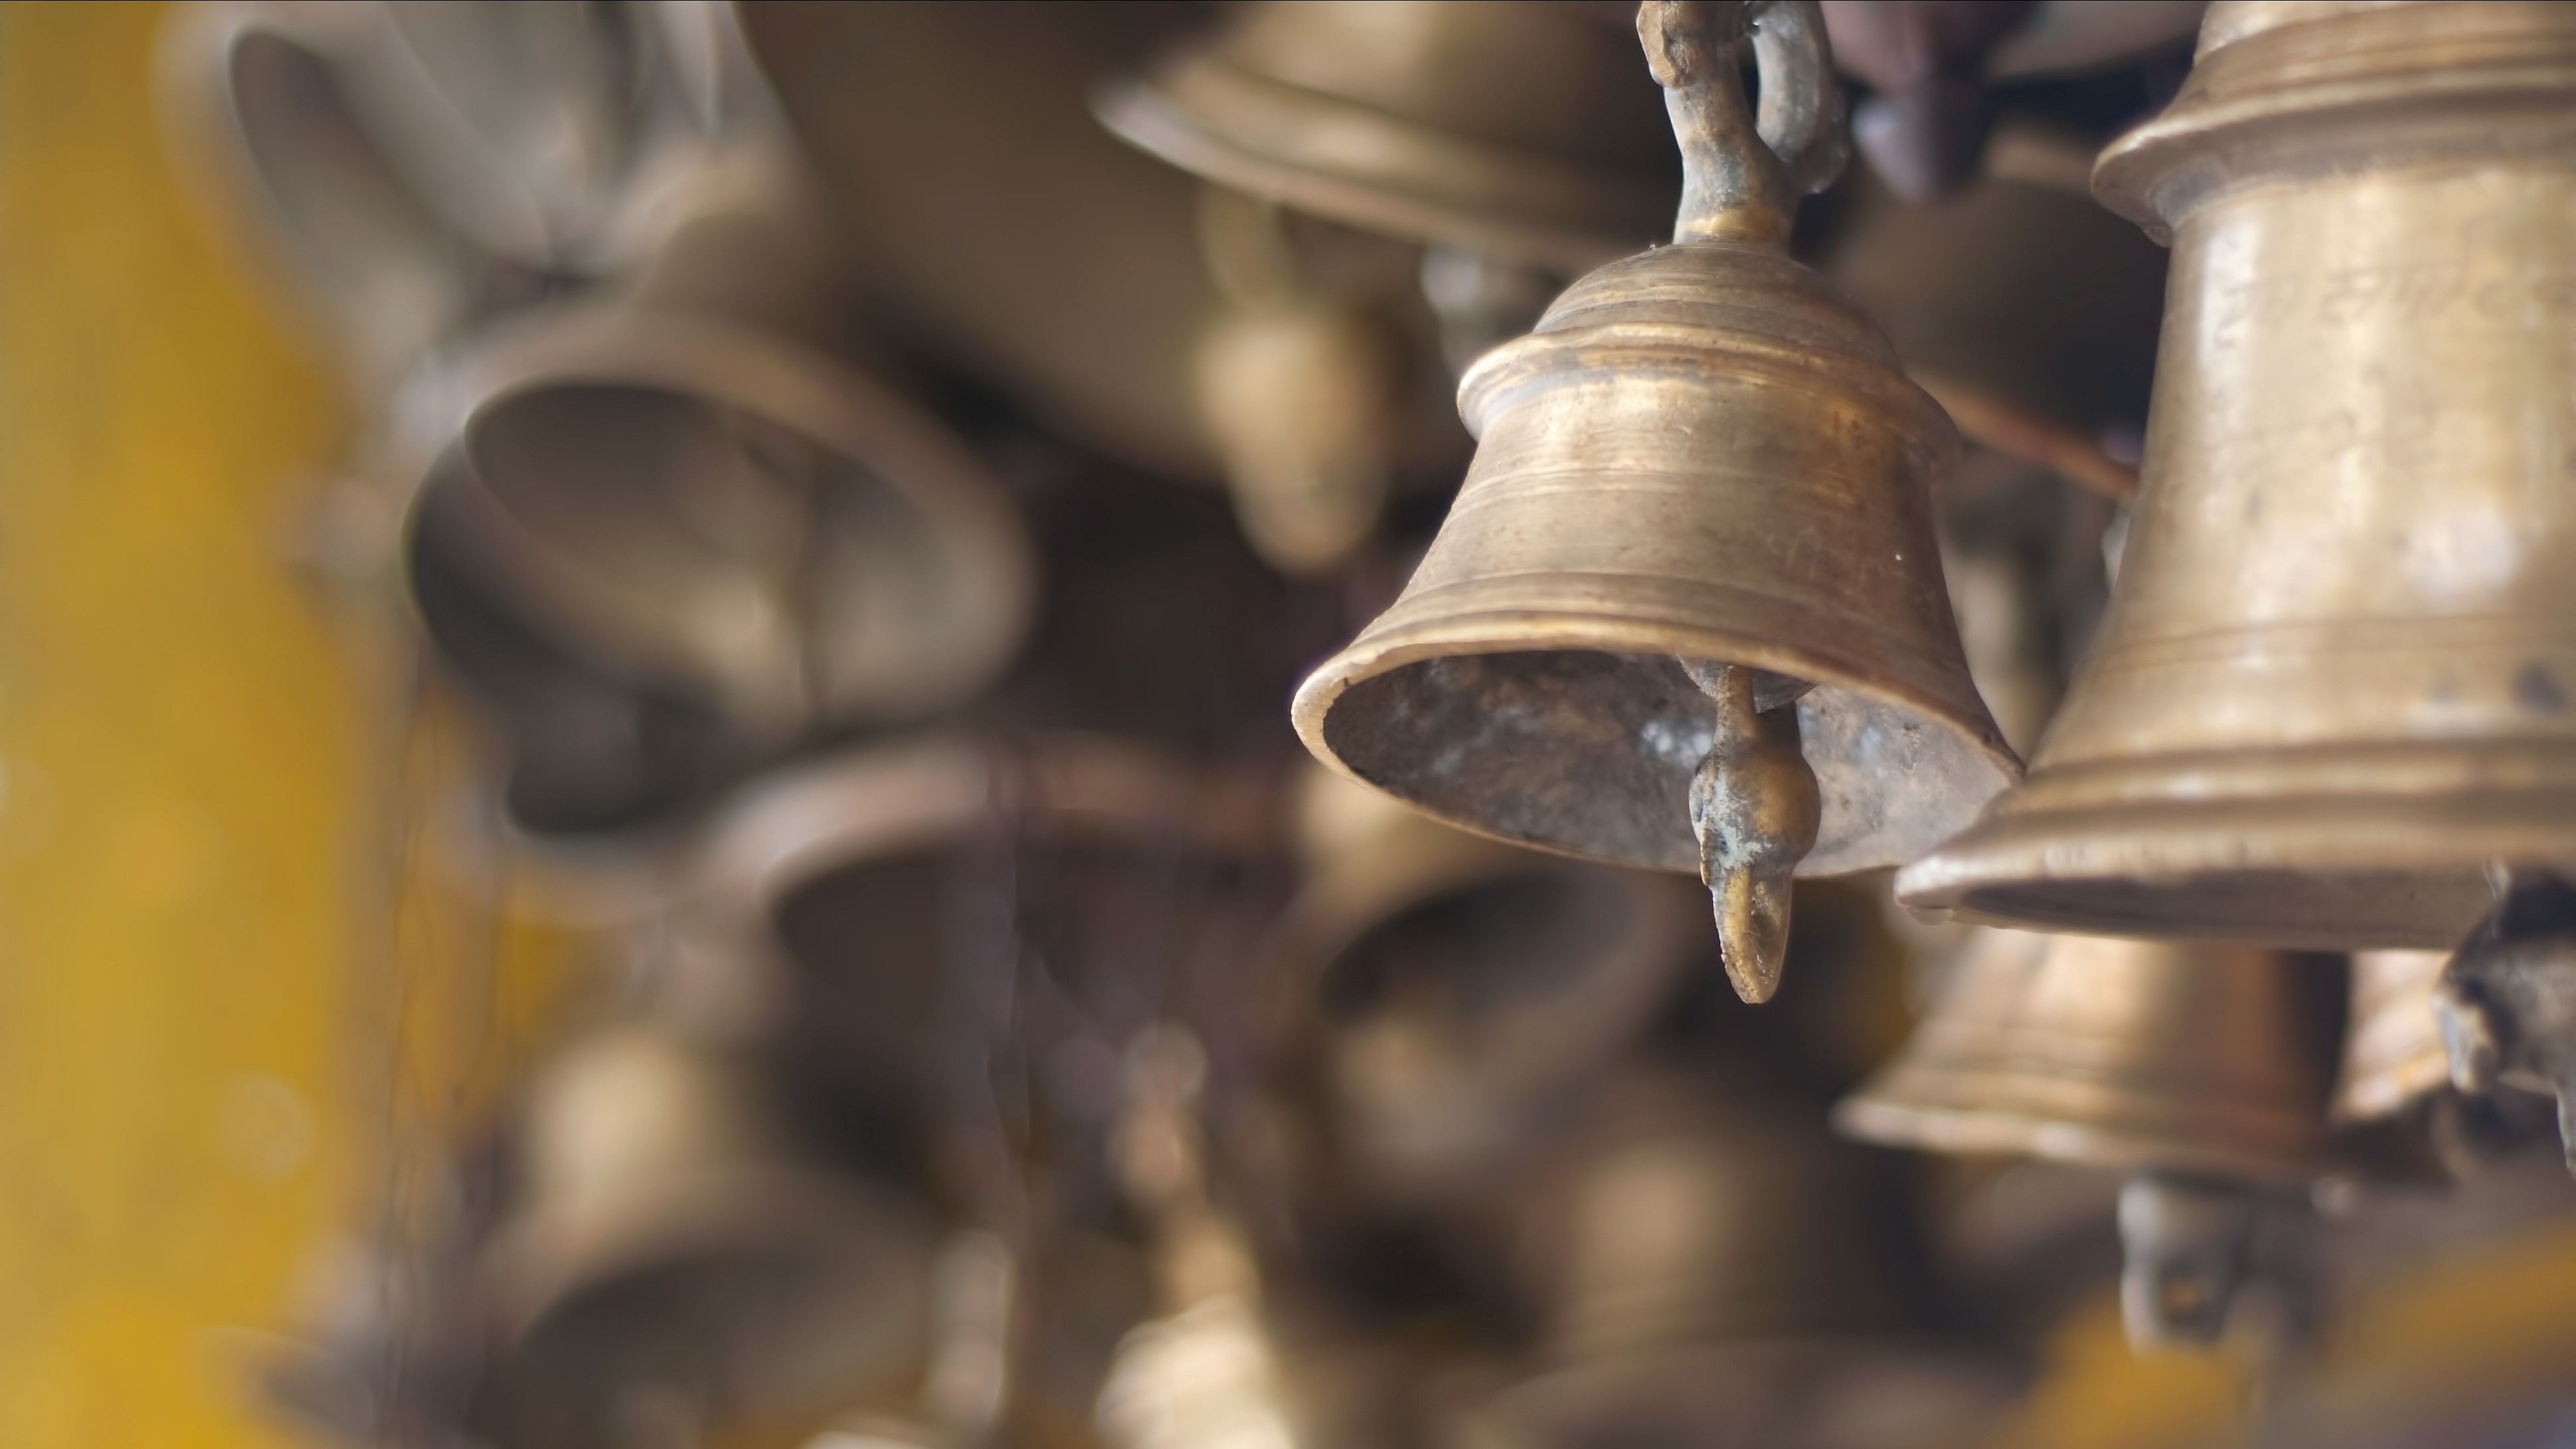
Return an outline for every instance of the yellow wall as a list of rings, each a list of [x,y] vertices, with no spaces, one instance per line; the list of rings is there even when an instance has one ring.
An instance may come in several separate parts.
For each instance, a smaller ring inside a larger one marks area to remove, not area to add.
[[[384,690],[388,670],[354,671],[322,590],[284,557],[311,481],[337,452],[343,423],[325,379],[293,352],[170,170],[151,90],[158,8],[132,4],[0,6],[0,1446],[163,1449],[287,1443],[249,1408],[237,1327],[277,1325],[317,1243],[378,1204],[392,1165],[375,1144],[434,1140],[507,1066],[554,954],[543,938],[495,937],[470,875],[424,863],[422,843],[465,762],[452,730],[421,728]],[[387,738],[410,740],[391,813],[373,803]],[[405,862],[400,956],[390,910],[368,911],[394,861]],[[487,989],[504,955],[508,990]]]

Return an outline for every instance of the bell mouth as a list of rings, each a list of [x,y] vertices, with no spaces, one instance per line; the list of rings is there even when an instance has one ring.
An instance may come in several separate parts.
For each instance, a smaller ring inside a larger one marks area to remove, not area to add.
[[[1950,1156],[2027,1158],[2111,1170],[2203,1174],[2255,1183],[2294,1184],[2309,1181],[2324,1162],[2324,1120],[2242,1109],[2227,1113],[2221,1101],[2195,1101],[2186,1121],[2145,1102],[2095,1084],[2056,1078],[1997,1085],[1992,1074],[1952,1072],[1902,1065],[1837,1106],[1833,1118],[1836,1130],[1857,1140]],[[2219,1135],[2258,1145],[2231,1148],[2211,1142]]]
[[[1403,905],[1339,915],[1362,880],[1326,878],[1293,914],[1284,933],[1293,943],[1278,984],[1305,1008],[1338,1097],[1358,1120],[1360,1134],[1425,1178],[1423,1187],[1464,1186],[1454,1173],[1472,1170],[1517,1141],[1533,1103],[1574,1084],[1618,1052],[1672,994],[1694,949],[1705,943],[1704,906],[1697,894],[1651,876],[1530,856],[1425,824],[1421,830],[1462,846],[1411,883]],[[1378,880],[1403,864],[1363,854],[1351,863]]]
[[[1957,919],[2038,930],[2167,939],[2219,939],[2304,951],[2455,947],[2493,902],[2483,870],[2490,861],[2566,867],[2576,862],[2576,750],[2551,742],[2315,748],[2154,757],[2114,764],[2042,768],[1960,836],[1899,872],[1895,892],[1908,907],[1948,911]]]
[[[615,1221],[540,1209],[496,1242],[487,1268],[504,1311],[512,1366],[558,1388],[583,1408],[613,1410],[623,1392],[675,1389],[748,1412],[809,1409],[898,1380],[917,1364],[927,1323],[930,1263],[938,1236],[926,1215],[877,1190],[785,1168],[717,1173],[627,1194]]]
[[[174,142],[182,151],[241,177],[255,215],[245,220],[294,259],[294,275],[276,279],[300,300],[335,345],[355,351],[371,367],[398,367],[472,310],[486,281],[477,256],[376,143],[341,73],[340,56],[353,43],[348,20],[288,12],[214,14],[211,28],[195,18],[179,28],[163,61],[181,105]]]
[[[889,393],[781,339],[704,320],[610,313],[566,317],[506,340],[462,368],[454,390],[472,398],[455,430],[460,493],[477,512],[485,545],[559,634],[593,651],[681,681],[751,733],[790,737],[824,726],[903,720],[953,704],[987,683],[1017,646],[1032,607],[1031,549],[1002,488],[941,426]]]
[[[1464,632],[1563,642],[1569,647],[1510,650],[1484,642],[1366,637],[1311,675],[1296,695],[1293,718],[1307,747],[1345,773],[1463,829],[1537,848],[1614,863],[1687,873],[1701,866],[1686,804],[1690,779],[1713,739],[1712,708],[1675,657],[1728,661],[1815,684],[1797,702],[1803,752],[1816,773],[1823,798],[1817,843],[1797,869],[1800,875],[1831,875],[1895,865],[1929,850],[2014,778],[2017,764],[1988,724],[1978,735],[1935,702],[1854,685],[1863,668],[1831,666],[1802,652],[1676,630],[1669,641],[1637,637],[1649,631],[1629,623],[1620,645],[1667,644],[1669,652],[1641,653],[1582,646],[1601,623],[1524,614]]]
[[[583,841],[620,843],[618,869],[632,869],[637,833],[678,816],[728,783],[758,758],[763,742],[746,735],[682,682],[583,653],[577,642],[550,631],[546,614],[515,595],[507,572],[492,572],[472,516],[441,466],[417,495],[404,548],[411,603],[443,664],[492,707],[510,757],[503,804],[510,828],[551,853]]]

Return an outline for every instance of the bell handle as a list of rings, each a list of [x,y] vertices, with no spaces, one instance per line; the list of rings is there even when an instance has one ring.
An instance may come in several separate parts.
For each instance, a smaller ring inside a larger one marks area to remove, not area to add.
[[[1676,242],[1719,241],[1784,248],[1797,201],[1837,177],[1848,152],[1841,98],[1819,7],[1814,0],[1644,0],[1636,25],[1652,73],[1663,89],[1684,167],[1684,190],[1673,236]],[[1749,29],[1762,88],[1758,118],[1747,105],[1737,58]]]

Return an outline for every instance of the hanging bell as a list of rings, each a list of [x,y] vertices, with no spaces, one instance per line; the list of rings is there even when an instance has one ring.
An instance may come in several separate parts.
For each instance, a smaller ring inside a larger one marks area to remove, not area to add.
[[[1902,1182],[1885,1156],[1836,1141],[1813,1110],[1673,1077],[1631,1073],[1609,1081],[1556,1169],[1533,1180],[1518,1216],[1527,1232],[1547,1334],[1540,1367],[1466,1411],[1453,1442],[1476,1449],[1546,1449],[1569,1444],[1768,1444],[1864,1447],[1969,1440],[1975,1423],[2003,1405],[2011,1383],[2004,1363],[1944,1327]]]
[[[2331,1114],[2338,1123],[2363,1123],[2394,1117],[2449,1085],[2450,1075],[2436,1004],[2437,987],[2448,956],[2438,952],[2387,950],[2354,953],[2351,962],[2351,993],[2345,1044]]]
[[[792,1422],[917,1372],[938,1235],[935,1219],[907,1193],[841,1166],[796,1136],[756,1075],[656,1028],[629,1025],[583,1040],[535,1083],[520,1141],[513,1205],[483,1252],[478,1271],[494,1312],[499,1379],[527,1387],[531,1401],[491,1405],[488,1414],[514,1424],[510,1446],[622,1441],[600,1435],[652,1426],[680,1442],[743,1424]]]
[[[2484,866],[2576,861],[2576,560],[2576,492],[2564,486],[2576,435],[2576,355],[2564,345],[2576,295],[2576,8],[2523,4],[2219,5],[2209,9],[2195,70],[2174,106],[2106,151],[2094,175],[2097,195],[2175,249],[2141,495],[2111,609],[2023,785],[1998,799],[1974,827],[1898,877],[1906,902],[2025,926],[2329,948],[2450,947],[2485,909]]]
[[[1310,782],[1308,809],[1364,817],[1340,828],[1282,922],[1268,970],[1304,1051],[1317,1055],[1322,1087],[1375,1188],[1450,1198],[1487,1191],[1593,1075],[1634,1045],[1674,995],[1703,938],[1687,887],[1665,877],[1548,857],[1456,831],[1319,770]]]
[[[1305,744],[1328,763],[1452,823],[1521,843],[1649,868],[1702,871],[1716,897],[1728,975],[1750,1001],[1771,996],[1786,942],[1789,876],[1862,870],[1910,858],[1952,831],[2017,768],[1967,675],[1933,540],[1928,487],[1957,446],[1947,418],[1903,376],[1883,339],[1784,251],[1791,207],[1840,165],[1839,105],[1813,6],[1648,3],[1638,26],[1685,148],[1688,182],[1675,244],[1599,270],[1567,290],[1532,335],[1487,354],[1463,380],[1460,405],[1481,446],[1446,524],[1398,601],[1301,686],[1292,713]],[[1748,21],[1765,78],[1759,135],[1742,95],[1736,58]]]
[[[934,419],[829,355],[838,295],[820,221],[794,167],[764,148],[692,159],[664,184],[638,277],[619,295],[517,320],[406,388],[397,431],[460,550],[561,648],[600,667],[667,683],[757,756],[831,728],[906,720],[953,704],[988,683],[1020,640],[1033,591],[1029,547],[1003,487]]]
[[[1259,863],[1276,854],[1277,813],[1265,788],[1180,767],[1158,751],[1067,733],[1006,740],[935,736],[861,747],[772,774],[742,793],[706,826],[704,846],[676,912],[678,948],[666,971],[662,1011],[715,1039],[760,1044],[800,1079],[830,1095],[932,1099],[958,1085],[945,1075],[1006,1045],[1052,1067],[1107,1058],[1156,1014],[1182,1005],[1192,966],[1250,955],[1252,934],[1276,913],[1275,892]],[[1079,1112],[1107,1110],[1079,1081],[1059,1098]],[[737,938],[765,943],[750,961],[720,948]]]
[[[2120,1217],[2129,1262],[2122,1295],[2132,1338],[2150,1342],[2212,1341],[2222,1330],[2254,1241],[2256,1190],[2300,1185],[2317,1174],[2325,1149],[2334,1050],[2323,1025],[2336,1021],[2343,979],[2318,961],[2256,951],[1988,930],[1971,948],[1904,1052],[1836,1111],[1837,1126],[1864,1140],[1954,1154],[2028,1156],[2128,1173]]]
[[[1216,34],[1176,54],[1145,78],[1102,92],[1095,107],[1108,127],[1136,145],[1210,181],[1362,228],[1568,272],[1596,266],[1654,240],[1673,205],[1672,150],[1623,28],[1596,7],[1572,4],[1461,6],[1433,0],[1334,0],[1312,3],[1265,2],[1242,7]]]

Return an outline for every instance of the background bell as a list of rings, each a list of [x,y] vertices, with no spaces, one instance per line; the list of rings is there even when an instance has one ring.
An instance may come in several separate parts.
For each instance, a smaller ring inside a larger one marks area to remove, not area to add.
[[[2017,767],[1970,681],[1941,577],[1928,490],[1956,447],[1955,433],[1872,328],[1784,250],[1790,208],[1839,166],[1839,112],[1810,7],[1771,6],[1756,37],[1766,80],[1759,137],[1735,74],[1741,12],[1649,4],[1639,20],[1687,156],[1690,180],[1674,244],[1598,270],[1566,290],[1531,335],[1487,354],[1463,380],[1460,407],[1481,445],[1448,520],[1400,598],[1297,691],[1293,718],[1309,749],[1344,771],[1457,825],[1525,844],[1633,865],[1702,872],[1718,894],[1730,974],[1750,1000],[1770,995],[1786,939],[1787,874],[1856,871],[1909,859],[1956,829]]]
[[[2483,866],[2576,861],[2576,563],[2576,495],[2565,484],[2576,431],[2576,356],[2564,343],[2576,303],[2563,261],[2576,250],[2575,9],[2515,4],[2332,6],[2217,4],[2209,12],[2195,69],[2175,105],[2106,151],[2094,176],[2098,196],[2175,248],[2141,494],[2112,606],[2024,785],[2000,798],[1973,828],[1899,876],[1904,900],[2026,926],[2335,948],[2454,945],[2487,905]]]
[[[502,1445],[615,1445],[648,1426],[694,1435],[723,1424],[793,1422],[914,1372],[921,1349],[938,1223],[925,1204],[845,1165],[794,1127],[759,1074],[652,1027],[627,1026],[591,1036],[570,1049],[535,1086],[520,1136],[510,1211],[481,1255],[501,1371],[483,1414]]]
[[[1002,487],[942,424],[829,353],[837,292],[821,228],[798,173],[784,158],[751,149],[678,172],[662,190],[637,278],[617,295],[514,321],[407,389],[401,430],[429,494],[475,570],[567,647],[680,692],[756,749],[774,749],[824,728],[916,718],[984,686],[1019,642],[1033,590],[1027,540]]]
[[[1933,1343],[1940,1307],[1894,1160],[1833,1138],[1813,1108],[1731,1084],[1670,1073],[1630,1072],[1605,1081],[1553,1170],[1536,1177],[1520,1210],[1547,1329],[1543,1365],[1467,1411],[1453,1443],[1487,1449],[1602,1443],[1745,1443],[1869,1447],[1951,1442],[1999,1404],[2009,1380],[2001,1364],[1957,1340]]]
[[[1307,813],[1350,817],[1313,830],[1319,866],[1280,924],[1270,967],[1277,996],[1360,1160],[1387,1187],[1449,1198],[1491,1189],[1495,1171],[1561,1116],[1569,1096],[1638,1041],[1678,993],[1705,937],[1691,891],[1664,877],[1552,858],[1456,831],[1319,770],[1310,780]]]
[[[2132,1335],[2151,1339],[2215,1337],[2255,1226],[2243,1185],[2289,1186],[2314,1177],[2323,1159],[2343,977],[2329,963],[2254,950],[1989,931],[1973,944],[1903,1053],[1836,1110],[1839,1128],[1868,1140],[1953,1154],[2025,1156],[2097,1167],[2131,1175],[2121,1214],[2130,1257]]]

